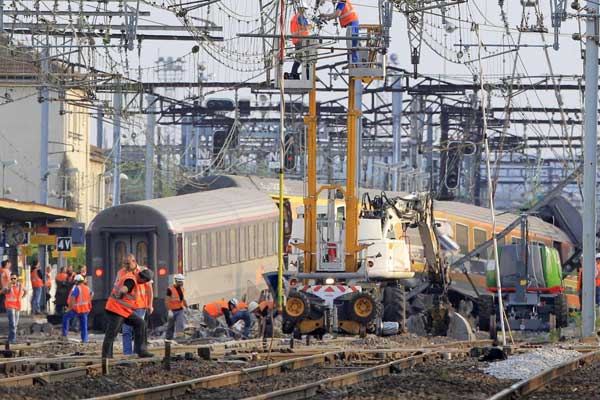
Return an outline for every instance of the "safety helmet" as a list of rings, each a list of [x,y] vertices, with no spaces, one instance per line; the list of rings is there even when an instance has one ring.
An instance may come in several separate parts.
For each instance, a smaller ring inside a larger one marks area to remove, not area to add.
[[[183,274],[177,274],[174,276],[174,280],[177,282],[184,282],[185,278]]]
[[[308,2],[305,0],[301,0],[299,3],[298,7],[301,9],[303,8],[304,9],[308,9],[309,7]]]
[[[596,253],[595,259],[596,257],[596,259],[600,259],[600,253]]]
[[[82,282],[84,281],[84,277],[82,275],[78,274],[72,279],[76,282]]]
[[[239,302],[237,298],[232,298],[228,303],[231,308],[236,308],[238,306]]]
[[[248,311],[251,313],[255,311],[259,306],[257,302],[253,301],[248,305]]]

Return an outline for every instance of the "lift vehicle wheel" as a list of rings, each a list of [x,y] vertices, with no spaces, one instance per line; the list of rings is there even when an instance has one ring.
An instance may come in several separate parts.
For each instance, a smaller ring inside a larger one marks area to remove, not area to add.
[[[355,314],[362,318],[365,318],[371,315],[373,311],[374,306],[370,299],[366,298],[358,298],[356,302],[354,303],[353,307]]]
[[[285,306],[284,312],[286,318],[295,321],[297,321],[307,317],[310,312],[310,305],[309,301],[307,297],[304,293],[298,292],[291,292],[288,296]]]
[[[379,317],[380,311],[378,307],[379,304],[371,294],[364,292],[359,292],[354,295],[349,304],[350,320],[358,322],[365,325]]]

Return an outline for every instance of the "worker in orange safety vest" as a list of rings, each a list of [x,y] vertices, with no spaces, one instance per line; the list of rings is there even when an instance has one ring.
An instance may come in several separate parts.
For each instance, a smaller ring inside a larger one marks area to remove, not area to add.
[[[113,358],[113,347],[114,341],[122,325],[125,324],[129,325],[133,328],[134,346],[134,351],[141,357],[151,357],[154,355],[147,351],[146,323],[141,317],[134,312],[138,304],[138,294],[139,286],[145,283],[152,281],[153,277],[152,271],[148,269],[143,269],[137,275],[130,271],[122,275],[118,281],[116,282],[106,303],[106,313],[105,318],[106,328],[105,335],[102,347],[102,358]]]
[[[144,319],[147,315],[151,315],[153,312],[153,292],[152,281],[139,285],[137,291],[137,303],[134,311],[140,318]],[[117,274],[117,281],[128,271],[137,276],[140,272],[146,268],[139,265],[134,255],[130,253],[125,257],[124,266]],[[123,355],[129,355],[133,354],[133,334],[132,327],[124,324],[122,333],[123,347]]]
[[[298,7],[298,13],[293,16],[290,22],[290,32],[292,36],[308,36],[311,30],[311,26],[306,16],[306,11],[308,8],[306,1],[301,1]],[[298,71],[301,64],[300,57],[301,59],[301,49],[306,46],[306,41],[298,38],[292,38],[292,42],[295,47],[295,59],[290,75],[285,77],[287,79],[301,79]]]
[[[7,291],[10,286],[11,280],[11,262],[8,260],[4,260],[1,262],[0,275],[0,312],[5,312],[5,300],[4,302],[5,295],[5,291]]]
[[[213,329],[220,325],[218,319],[220,317],[224,315],[224,311],[228,310],[228,302],[224,300],[217,300],[217,301],[210,303],[204,305],[203,310],[203,320],[209,329]]]
[[[88,315],[92,308],[92,304],[91,299],[92,293],[88,286],[84,282],[84,277],[78,273],[74,278],[74,285],[71,290],[68,297],[68,307],[67,312],[63,315],[62,326],[62,337],[68,337],[68,331],[71,320],[77,316],[80,323],[81,339],[83,343],[88,342]]]
[[[10,282],[9,286],[5,288],[5,306],[8,318],[9,327],[8,338],[8,343],[16,343],[16,336],[22,302],[20,301],[26,294],[26,289],[21,284],[16,273],[12,273],[10,277]]]
[[[185,277],[181,274],[176,274],[174,278],[174,284],[167,289],[165,300],[165,304],[169,314],[166,335],[166,340],[172,340],[178,333],[182,333],[185,328],[185,315],[184,311],[187,307],[187,303],[184,296],[184,286],[183,288]]]
[[[274,302],[269,300],[264,300],[259,303],[253,301],[249,304],[248,311],[254,315],[258,322],[259,330],[259,336],[262,336],[264,338],[269,338],[273,337],[273,319],[277,316],[278,312],[277,308]]]
[[[359,33],[359,17],[350,0],[337,0],[335,7],[334,12],[330,14],[321,14],[320,18],[324,20],[329,20],[337,18],[342,28],[347,28],[347,37],[357,37]],[[358,45],[358,39],[352,39],[351,44],[352,48],[351,53],[351,63],[358,63],[358,52],[356,48]]]
[[[600,309],[600,253],[596,253],[596,270],[595,287],[596,285],[595,302],[596,306]],[[577,284],[577,288],[579,295],[580,303],[582,306],[582,279],[583,265],[579,270]]]
[[[31,284],[33,291],[31,300],[32,314],[40,314],[41,310],[40,308],[41,300],[42,293],[44,285],[42,271],[41,266],[38,261],[35,266],[32,267],[30,274],[31,280]]]

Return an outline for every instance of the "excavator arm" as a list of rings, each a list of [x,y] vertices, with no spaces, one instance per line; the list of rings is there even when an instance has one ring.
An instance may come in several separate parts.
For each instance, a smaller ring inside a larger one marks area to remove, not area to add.
[[[387,223],[393,224],[399,222],[403,225],[403,229],[412,228],[417,228],[423,248],[428,273],[428,277],[430,285],[434,291],[446,295],[449,282],[449,270],[443,256],[433,213],[433,199],[430,193],[424,192],[410,195],[404,198],[399,197],[392,200],[385,198],[388,210],[385,214],[389,220]]]

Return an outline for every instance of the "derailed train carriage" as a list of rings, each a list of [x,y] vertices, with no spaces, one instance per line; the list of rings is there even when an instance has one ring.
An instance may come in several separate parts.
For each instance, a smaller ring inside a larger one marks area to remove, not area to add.
[[[129,253],[134,254],[140,265],[146,266],[154,272],[154,312],[150,319],[150,326],[164,323],[167,312],[163,303],[167,287],[172,283],[174,274],[181,273],[186,275],[186,300],[190,306],[199,306],[215,299],[234,297],[256,297],[265,286],[261,274],[277,269],[277,235],[278,209],[269,196],[256,190],[230,188],[165,198],[129,203],[109,208],[98,214],[90,224],[86,234],[89,283],[94,293],[90,325],[96,329],[102,329],[105,302],[111,290],[124,256]]]

